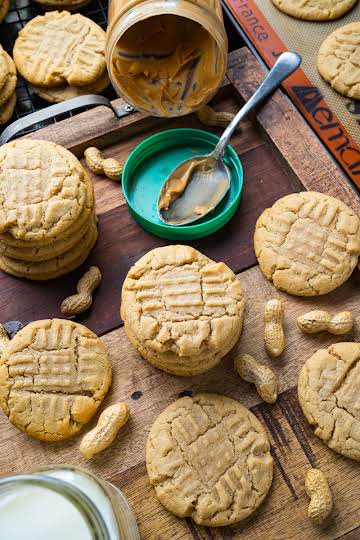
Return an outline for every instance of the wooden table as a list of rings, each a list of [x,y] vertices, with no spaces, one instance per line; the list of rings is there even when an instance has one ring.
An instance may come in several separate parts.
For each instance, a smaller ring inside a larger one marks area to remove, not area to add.
[[[296,298],[279,292],[261,275],[253,250],[252,237],[256,220],[262,210],[284,195],[305,189],[321,191],[338,197],[360,214],[360,201],[337,166],[284,94],[278,90],[257,115],[244,122],[231,142],[243,162],[245,183],[241,205],[235,216],[225,228],[211,237],[190,243],[214,260],[226,262],[238,275],[247,298],[244,330],[237,350],[253,354],[273,368],[279,377],[280,397],[274,406],[261,402],[253,387],[236,376],[232,367],[233,352],[217,367],[204,375],[191,378],[179,378],[157,371],[140,357],[127,340],[119,315],[120,293],[124,277],[130,266],[148,250],[168,243],[143,231],[129,215],[120,186],[93,174],[99,219],[100,237],[95,249],[84,267],[64,278],[46,283],[34,283],[0,274],[1,323],[19,319],[24,325],[32,320],[60,316],[60,300],[74,291],[78,277],[89,264],[97,264],[103,272],[103,281],[96,295],[93,309],[78,320],[99,334],[110,354],[114,378],[105,406],[115,400],[124,400],[131,406],[132,418],[112,446],[91,462],[86,462],[78,452],[80,437],[60,443],[44,443],[32,440],[14,428],[4,415],[0,415],[0,474],[5,475],[30,470],[39,466],[67,463],[85,467],[121,488],[128,498],[136,514],[142,538],[146,540],[225,539],[310,540],[327,539],[358,540],[360,536],[360,464],[333,453],[316,437],[305,421],[297,400],[296,384],[300,366],[316,349],[344,339],[324,333],[312,336],[302,334],[296,326],[296,316],[316,307],[335,310],[351,309],[357,317],[356,329],[345,339],[358,341],[360,336],[360,273],[357,269],[347,283],[331,294],[318,298]],[[192,521],[176,519],[159,504],[147,479],[145,464],[145,441],[152,422],[164,407],[180,396],[194,391],[214,391],[233,397],[249,407],[265,425],[270,439],[275,465],[275,477],[269,496],[252,518],[232,528],[213,529],[195,526]],[[204,128],[194,115],[174,120],[155,119],[138,112],[118,120],[107,108],[100,107],[36,132],[31,138],[46,139],[62,144],[80,157],[88,145],[102,146],[106,155],[125,160],[130,151],[144,138],[160,130],[181,127]],[[219,110],[237,111],[263,78],[262,68],[246,48],[230,54],[227,78],[213,104]],[[308,502],[304,487],[304,474],[310,466],[321,467],[329,479],[335,503],[332,521],[325,527],[313,526],[306,514]],[[263,304],[272,297],[282,297],[285,305],[287,347],[281,359],[269,361],[263,349]]]

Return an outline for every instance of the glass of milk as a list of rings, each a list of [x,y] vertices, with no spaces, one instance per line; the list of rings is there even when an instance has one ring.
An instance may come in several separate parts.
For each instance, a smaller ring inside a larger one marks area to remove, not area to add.
[[[83,469],[67,466],[58,466],[23,475],[17,475],[0,479],[0,537],[5,540],[75,540],[141,540],[134,515],[124,495],[113,485],[103,481]]]

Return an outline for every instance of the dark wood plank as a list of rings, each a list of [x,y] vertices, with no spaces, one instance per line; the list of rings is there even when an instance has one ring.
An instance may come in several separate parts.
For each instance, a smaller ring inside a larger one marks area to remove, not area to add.
[[[126,206],[122,205],[100,215],[99,227],[100,235],[96,247],[83,267],[72,273],[56,280],[36,283],[18,279],[3,273],[0,274],[0,309],[2,321],[19,320],[25,324],[33,320],[61,316],[60,305],[63,298],[74,292],[78,278],[90,264],[98,264],[103,274],[103,281],[96,295],[96,309],[78,319],[100,335],[120,326],[119,310],[121,286],[124,278],[131,265],[147,251],[161,245],[173,243],[153,236],[141,229],[130,215]],[[220,231],[210,237],[191,242],[191,244],[214,260],[226,262],[235,272],[239,272],[257,263],[253,249],[253,233],[256,220],[263,209],[273,204],[276,199],[300,188],[293,181],[292,177],[283,169],[267,144],[245,152],[241,157],[244,169],[244,189],[241,204],[231,222]]]

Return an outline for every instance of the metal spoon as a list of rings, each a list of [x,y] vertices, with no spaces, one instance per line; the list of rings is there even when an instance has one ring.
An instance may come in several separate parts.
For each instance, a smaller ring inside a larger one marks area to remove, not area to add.
[[[242,119],[265,98],[275,91],[285,79],[297,69],[301,62],[301,56],[294,52],[284,52],[279,58],[258,89],[237,114],[225,130],[213,151],[209,154],[190,158],[175,168],[169,175],[161,188],[158,200],[158,214],[161,220],[167,224],[179,226],[191,223],[202,218],[216,207],[225,196],[230,186],[230,173],[223,160],[223,156],[227,145],[234,131]],[[166,193],[169,189],[175,188],[180,179],[184,179],[185,172],[189,172],[185,181],[186,186],[183,192],[172,200],[166,199]]]

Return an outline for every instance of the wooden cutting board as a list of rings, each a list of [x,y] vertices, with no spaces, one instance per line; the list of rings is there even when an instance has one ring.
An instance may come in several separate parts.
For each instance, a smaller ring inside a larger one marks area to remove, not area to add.
[[[4,415],[0,415],[0,475],[29,471],[36,467],[64,463],[82,466],[115,484],[126,494],[135,512],[142,538],[146,540],[190,539],[305,540],[358,540],[360,536],[360,465],[331,451],[316,437],[305,421],[298,403],[296,387],[298,373],[304,361],[317,349],[343,339],[326,333],[310,336],[301,333],[296,324],[296,317],[311,309],[352,310],[357,318],[355,329],[345,340],[360,341],[360,272],[356,269],[347,283],[331,294],[318,298],[296,298],[279,292],[261,275],[253,250],[252,239],[255,222],[261,211],[283,195],[305,189],[321,191],[338,197],[349,204],[360,214],[360,202],[340,170],[284,94],[279,90],[254,117],[244,123],[231,142],[243,162],[245,183],[242,201],[238,212],[223,230],[208,238],[191,243],[211,258],[225,261],[238,275],[247,299],[244,330],[238,346],[219,366],[204,375],[190,378],[179,378],[160,372],[142,360],[126,338],[119,315],[121,284],[130,266],[149,249],[168,243],[150,235],[139,228],[127,211],[120,185],[93,175],[100,226],[100,236],[97,246],[84,267],[64,278],[46,283],[33,283],[0,274],[0,304],[1,322],[19,321],[23,324],[36,319],[60,316],[60,301],[75,289],[78,277],[89,264],[97,264],[103,272],[103,281],[96,295],[93,309],[78,320],[100,334],[109,352],[114,374],[112,387],[104,406],[116,400],[125,400],[130,406],[132,413],[129,423],[120,433],[113,445],[91,462],[85,461],[78,452],[80,437],[59,443],[44,443],[32,440],[12,426]],[[239,400],[256,414],[268,431],[275,465],[274,483],[265,502],[250,519],[234,527],[213,529],[196,526],[192,521],[174,518],[159,504],[147,479],[145,463],[145,442],[149,428],[156,417],[173,400],[196,391],[218,392]],[[144,138],[162,129],[177,127],[203,127],[194,115],[175,120],[158,120],[137,112],[118,121],[107,108],[100,107],[39,131],[31,138],[47,139],[64,145],[80,157],[86,147],[94,144],[104,148],[105,155],[125,160],[130,151]],[[213,104],[219,110],[237,111],[263,78],[262,68],[246,48],[230,54],[228,77]],[[233,371],[233,356],[238,351],[252,354],[273,368],[279,378],[280,394],[277,403],[271,406],[261,401],[252,386],[242,381]],[[328,477],[336,503],[331,521],[326,527],[314,526],[307,517],[308,500],[304,487],[304,473],[312,466],[320,467]],[[266,300],[279,297],[284,300],[286,321],[286,349],[280,360],[268,360],[263,347],[263,307]]]

